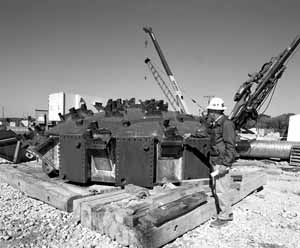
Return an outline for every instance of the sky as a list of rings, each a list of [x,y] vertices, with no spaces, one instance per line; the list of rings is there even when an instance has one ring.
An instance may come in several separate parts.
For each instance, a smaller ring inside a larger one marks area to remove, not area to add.
[[[153,45],[149,38],[141,28],[151,25],[175,78],[182,89],[191,113],[198,114],[198,107],[190,102],[191,97],[204,107],[208,104],[206,96],[217,96],[223,98],[229,113],[234,104],[233,97],[237,89],[247,78],[247,74],[255,72],[272,57],[277,55],[288,46],[300,31],[300,1],[296,0],[187,0],[183,1],[177,0],[86,0],[0,0],[0,112],[6,116],[19,116],[34,115],[34,109],[48,109],[48,94],[62,91],[85,95],[98,96],[104,99],[114,98],[165,99],[143,60],[148,57],[162,70],[161,75],[165,74]],[[285,73],[279,82],[270,106],[265,113],[274,116],[284,113],[300,113],[299,81],[300,75],[300,49],[291,60]],[[147,39],[148,45],[144,46]]]

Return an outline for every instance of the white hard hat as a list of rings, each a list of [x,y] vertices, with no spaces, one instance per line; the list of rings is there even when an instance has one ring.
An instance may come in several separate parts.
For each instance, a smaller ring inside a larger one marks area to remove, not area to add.
[[[223,99],[217,97],[213,97],[215,98],[212,98],[207,107],[207,109],[216,110],[225,110],[226,108],[224,104],[224,103]]]

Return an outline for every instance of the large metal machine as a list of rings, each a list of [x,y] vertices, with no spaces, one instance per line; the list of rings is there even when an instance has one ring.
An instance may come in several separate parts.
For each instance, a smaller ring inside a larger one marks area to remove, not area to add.
[[[287,67],[288,62],[299,46],[300,42],[300,36],[298,35],[287,48],[276,57],[271,58],[271,60],[263,65],[259,72],[249,75],[250,78],[245,82],[242,85],[235,94],[234,99],[236,103],[230,115],[230,119],[234,122],[237,130],[252,128],[256,123],[258,117],[258,113],[266,102],[269,96],[272,96],[278,82]],[[275,158],[288,160],[291,157],[295,157],[299,158],[299,154],[292,154],[298,152],[298,150],[292,148],[298,144],[284,141],[269,141],[247,140],[240,140],[237,144],[236,148],[239,155],[244,158]]]
[[[265,63],[258,72],[253,74],[249,74],[249,79],[245,82],[242,85],[235,94],[234,99],[236,103],[229,117],[235,124],[237,129],[248,128],[250,124],[251,120],[255,122],[258,116],[259,111],[276,86],[278,81],[281,77],[286,69],[286,65],[289,59],[293,54],[296,50],[300,43],[300,36],[298,35],[288,47],[276,57],[271,58],[269,62]]]
[[[111,183],[118,185],[133,184],[146,187],[152,187],[156,184],[160,184],[168,182],[178,182],[182,180],[208,177],[209,171],[209,138],[197,135],[202,127],[197,117],[176,112],[168,111],[168,105],[161,101],[149,100],[136,103],[134,99],[126,100],[109,100],[100,113],[92,114],[83,106],[79,109],[71,109],[67,115],[61,116],[62,122],[43,134],[43,141],[25,145],[21,138],[15,141],[20,143],[22,153],[29,153],[17,162],[29,161],[28,154],[39,157],[43,161],[44,171],[48,174],[53,176],[58,175],[62,178],[72,182],[81,183],[99,182],[104,183]],[[54,163],[53,158],[43,156],[50,150],[57,146],[59,147],[59,165]],[[12,161],[15,151],[12,147],[10,156],[5,157]],[[186,133],[191,133],[192,137],[184,138]]]
[[[9,143],[9,155],[0,151],[0,156],[15,162],[22,162],[37,158],[42,161],[44,171],[50,176],[57,176],[76,183],[87,183],[91,182],[112,183],[116,185],[124,185],[129,183],[147,187],[168,182],[177,182],[187,179],[206,178],[209,174],[209,138],[203,132],[204,128],[198,117],[190,115],[182,94],[166,60],[151,28],[144,28],[145,32],[149,34],[152,40],[171,83],[172,91],[163,80],[149,60],[145,60],[174,111],[168,111],[168,104],[152,99],[136,103],[135,99],[125,100],[118,99],[114,100],[110,99],[105,106],[100,105],[96,106],[100,112],[96,114],[91,113],[84,105],[79,109],[72,108],[69,113],[64,116],[60,115],[61,121],[57,126],[42,134],[33,130],[30,138],[18,137],[12,133],[3,132],[0,139],[4,138],[2,142],[3,146],[8,145],[5,139],[14,138],[14,144]],[[50,151],[57,150],[58,163],[53,156],[48,156]]]

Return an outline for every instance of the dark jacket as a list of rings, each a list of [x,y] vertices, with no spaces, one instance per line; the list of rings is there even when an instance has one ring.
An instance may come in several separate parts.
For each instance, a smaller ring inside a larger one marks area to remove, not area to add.
[[[208,126],[208,134],[210,135],[211,147],[211,160],[212,164],[216,165],[217,164],[221,164],[230,167],[234,161],[236,153],[235,148],[236,137],[234,123],[226,117],[228,116],[223,115],[220,119]]]

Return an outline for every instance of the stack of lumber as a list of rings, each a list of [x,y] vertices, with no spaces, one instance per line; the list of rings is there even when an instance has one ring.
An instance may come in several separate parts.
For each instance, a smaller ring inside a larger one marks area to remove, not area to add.
[[[71,184],[59,178],[49,178],[43,171],[41,165],[36,162],[31,162],[24,164],[1,164],[0,169],[0,181],[5,182],[18,189],[33,198],[37,199],[64,211],[71,212],[73,211],[73,201],[79,198],[92,196],[98,194],[119,190],[119,188],[117,187],[102,185],[96,185],[87,187]]]
[[[136,247],[159,247],[175,239],[179,236],[207,221],[216,214],[216,210],[215,201],[203,180],[193,180],[189,183],[185,182],[184,185],[171,189],[150,192],[149,196],[143,199],[138,198],[136,193],[126,191],[126,189],[115,192],[74,200],[74,217],[78,220],[85,226],[102,234],[106,234],[113,239],[118,241],[121,245]],[[261,188],[266,182],[266,177],[261,171],[255,170],[244,172],[239,171],[235,171],[230,174],[232,187],[230,193],[233,205],[254,191]]]
[[[150,234],[150,239],[152,239],[150,230],[154,229],[158,229],[163,225],[171,220],[178,218],[195,209],[207,201],[207,195],[197,184],[193,184],[171,189],[169,189],[154,193],[145,199],[141,199],[132,193],[128,193],[126,189],[111,193],[80,199],[74,201],[74,218],[78,219],[80,212],[80,217],[82,225],[107,235],[124,245],[131,245],[139,247],[143,247],[148,242],[148,234]]]
[[[1,164],[0,181],[6,182],[32,197],[42,201],[62,210],[73,212],[75,220],[80,222],[85,226],[102,234],[107,235],[121,244],[127,246],[152,248],[161,246],[173,240],[210,219],[216,214],[216,206],[210,185],[210,179],[198,179],[182,181],[181,185],[177,186],[170,184],[165,188],[157,186],[152,190],[130,185],[122,189],[112,186],[100,185],[86,186],[72,185],[58,178],[49,178],[44,174],[40,165],[34,163],[30,163],[25,165]],[[261,188],[266,182],[266,176],[262,170],[236,165],[238,169],[230,171],[231,187],[229,192],[232,204],[236,204],[248,195]]]

